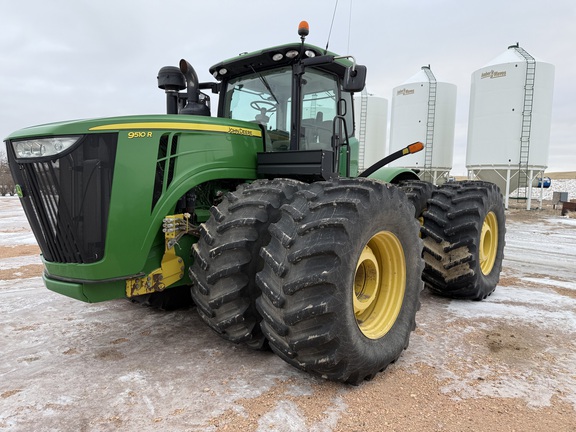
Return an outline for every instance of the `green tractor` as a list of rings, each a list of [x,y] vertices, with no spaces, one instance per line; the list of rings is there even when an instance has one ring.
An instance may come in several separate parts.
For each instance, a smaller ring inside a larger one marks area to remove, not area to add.
[[[88,303],[123,298],[167,309],[194,303],[201,318],[223,338],[256,349],[270,349],[293,366],[332,380],[356,384],[370,378],[396,360],[408,345],[424,284],[442,296],[481,300],[493,292],[499,279],[503,256],[505,225],[502,197],[496,185],[482,182],[451,182],[437,187],[419,180],[416,171],[384,167],[389,161],[423,148],[418,142],[385,158],[363,172],[358,172],[358,141],[354,138],[353,94],[365,88],[366,69],[349,56],[340,56],[304,42],[309,29],[303,22],[298,32],[302,41],[244,54],[221,62],[209,69],[216,82],[200,83],[192,66],[183,59],[178,67],[163,67],[158,74],[158,86],[166,92],[167,114],[108,118],[55,123],[27,128],[11,134],[6,140],[11,171],[25,212],[40,247],[45,268],[43,279],[48,289]],[[210,92],[219,94],[217,117],[210,117]]]

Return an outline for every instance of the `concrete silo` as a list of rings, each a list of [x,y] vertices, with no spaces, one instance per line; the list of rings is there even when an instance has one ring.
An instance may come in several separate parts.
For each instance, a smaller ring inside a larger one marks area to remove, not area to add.
[[[438,184],[445,182],[452,167],[453,155],[456,102],[456,85],[437,81],[429,66],[422,66],[421,71],[393,90],[391,122],[390,147],[389,154],[416,141],[422,141],[425,146],[424,150],[418,153],[406,156],[390,164],[392,166],[403,166],[418,170],[421,179]]]
[[[489,181],[498,185],[505,196],[505,204],[507,208],[511,197],[527,201],[527,208],[531,208],[531,194],[532,184],[535,178],[542,175],[548,164],[549,145],[554,76],[554,66],[536,59],[517,44],[511,46],[502,54],[472,74],[466,165],[469,172],[469,177]]]

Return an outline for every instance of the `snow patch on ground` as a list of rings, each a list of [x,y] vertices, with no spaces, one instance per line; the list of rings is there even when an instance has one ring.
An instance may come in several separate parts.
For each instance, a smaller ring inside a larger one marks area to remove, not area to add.
[[[25,245],[33,245],[37,244],[37,243],[32,233],[28,232],[0,232],[0,245],[6,246]]]
[[[560,288],[572,290],[576,290],[576,283],[567,281],[560,281],[548,278],[537,278],[523,277],[522,280],[525,281],[543,285],[544,286],[552,286]]]
[[[150,431],[138,420],[151,414],[168,419],[186,401],[194,401],[196,413],[187,417],[188,427],[197,430],[216,430],[206,422],[229,410],[242,414],[244,407],[236,401],[258,398],[279,382],[294,381],[284,394],[290,399],[279,399],[259,420],[258,430],[288,431],[305,429],[318,432],[332,430],[348,409],[342,396],[351,390],[345,388],[332,399],[319,421],[306,424],[306,414],[292,398],[315,394],[313,379],[286,365],[278,357],[262,353],[258,355],[214,338],[196,315],[185,313],[164,314],[136,307],[123,301],[89,305],[47,291],[39,277],[0,281],[0,312],[4,325],[0,330],[0,339],[4,340],[0,376],[18,393],[4,401],[5,407],[0,414],[0,424],[12,425],[15,420],[49,420],[55,410],[47,405],[46,399],[61,412],[62,421],[73,421],[79,412],[90,411],[96,424],[105,427],[104,419],[116,416],[132,419],[132,425]],[[422,309],[417,315],[418,329],[412,335],[409,348],[394,367],[417,373],[422,364],[432,367],[444,393],[455,399],[478,398],[522,398],[529,406],[546,406],[556,399],[576,405],[576,300],[572,294],[576,289],[576,219],[554,217],[530,222],[508,221],[502,281],[507,278],[485,302],[462,302],[436,297],[425,291],[422,296]],[[0,245],[35,244],[18,199],[0,197]],[[0,271],[42,263],[36,255],[0,260]],[[94,406],[88,401],[96,393],[103,404]],[[56,375],[59,395],[56,399],[48,399],[54,390]],[[99,370],[98,377],[84,375],[86,370]],[[169,365],[160,374],[157,365]]]
[[[469,319],[493,319],[511,321],[532,325],[536,324],[542,329],[547,329],[569,333],[576,333],[576,300],[550,292],[541,292],[533,290],[514,287],[504,287],[497,290],[489,299],[482,302],[451,302],[448,308],[448,312],[453,315],[448,320],[454,320],[462,318]]]
[[[421,335],[417,332],[412,338],[409,350],[403,355],[401,365],[411,365],[416,371],[418,364],[426,364],[434,368],[438,377],[443,383],[441,387],[442,392],[457,400],[482,397],[521,398],[530,406],[539,407],[550,405],[555,396],[576,406],[576,341],[572,338],[576,331],[576,300],[548,290],[527,289],[518,287],[498,287],[496,291],[486,302],[471,302],[426,298],[418,318]],[[439,304],[445,310],[439,313],[438,307],[429,308],[428,301]]]
[[[42,261],[39,255],[35,255],[31,256],[25,256],[5,258],[0,261],[0,270],[16,269],[22,267],[29,265],[35,265],[42,264]]]
[[[512,220],[507,222],[506,248],[501,283],[493,294],[482,302],[457,301],[435,297],[425,291],[422,300],[423,306],[417,317],[419,329],[412,337],[409,350],[403,355],[401,364],[410,364],[416,369],[418,364],[425,364],[434,368],[439,379],[443,380],[442,391],[455,399],[486,397],[521,398],[531,407],[550,406],[554,397],[576,406],[576,341],[576,298],[569,293],[576,291],[576,220],[556,217],[524,222]]]
[[[306,419],[302,414],[297,404],[292,401],[279,401],[274,409],[268,412],[259,419],[257,432],[297,432],[306,430],[312,432],[325,432],[333,430],[342,414],[348,408],[341,396],[335,398],[332,405],[328,410],[323,412],[325,418],[315,423],[311,424],[307,424]]]
[[[41,277],[35,277],[33,278],[20,279],[8,280],[0,280],[0,293],[4,294],[11,291],[15,292],[19,292],[23,291],[45,289],[43,282]]]
[[[28,245],[37,243],[31,231],[30,226],[24,214],[20,201],[17,197],[0,197],[0,211],[2,216],[0,220],[0,246]]]

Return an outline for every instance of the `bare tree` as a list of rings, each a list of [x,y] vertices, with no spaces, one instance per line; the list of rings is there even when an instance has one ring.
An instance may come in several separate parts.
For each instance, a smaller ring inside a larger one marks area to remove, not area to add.
[[[13,196],[15,192],[15,184],[11,174],[7,159],[6,152],[2,149],[0,149],[0,195],[4,196],[8,194]]]

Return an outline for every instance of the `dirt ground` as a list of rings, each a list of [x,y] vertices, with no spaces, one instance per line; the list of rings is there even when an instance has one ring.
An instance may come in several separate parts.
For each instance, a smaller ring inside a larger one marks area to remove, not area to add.
[[[562,218],[550,206],[538,211],[507,210],[507,242],[504,268],[497,291],[484,302],[460,302],[436,297],[425,291],[410,345],[401,358],[373,380],[356,387],[327,382],[293,369],[270,352],[255,352],[222,340],[202,323],[193,309],[173,312],[162,312],[121,301],[87,304],[54,294],[43,287],[38,249],[30,233],[17,199],[0,198],[0,427],[0,431],[157,431],[576,431],[576,282],[576,219]]]

